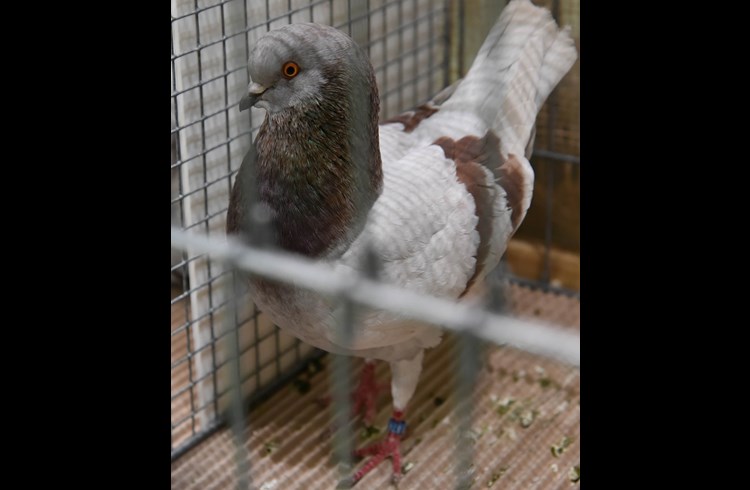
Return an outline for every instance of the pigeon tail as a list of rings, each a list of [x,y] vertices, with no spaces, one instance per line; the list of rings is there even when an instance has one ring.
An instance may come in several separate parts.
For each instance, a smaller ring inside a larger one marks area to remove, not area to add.
[[[541,107],[553,89],[570,69],[577,58],[577,52],[569,28],[559,29],[550,12],[543,8],[535,6],[528,0],[512,0],[505,8],[480,49],[468,73],[441,108],[446,113],[453,111],[470,112],[479,116],[501,141],[501,152],[505,157],[509,154],[529,157],[536,117]]]

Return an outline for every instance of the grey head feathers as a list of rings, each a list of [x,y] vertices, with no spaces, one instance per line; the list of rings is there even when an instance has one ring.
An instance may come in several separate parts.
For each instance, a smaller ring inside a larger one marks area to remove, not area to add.
[[[303,103],[313,103],[322,97],[322,87],[327,81],[325,73],[332,70],[340,70],[353,90],[366,89],[369,61],[361,49],[347,36],[332,27],[309,23],[287,25],[271,31],[261,38],[251,51],[248,62],[248,70],[251,81],[248,95],[256,97],[255,105],[274,113],[289,107],[297,106]],[[285,76],[284,68],[288,61],[298,66],[298,74],[292,77]]]
[[[363,229],[369,211],[383,188],[378,126],[379,101],[373,69],[365,53],[346,35],[331,27],[307,23],[288,25],[270,32],[260,39],[249,55],[248,69],[251,81],[246,95],[240,105],[240,111],[253,105],[268,110],[253,149],[240,168],[230,200],[227,232],[245,236],[253,229],[247,196],[255,194],[270,214],[276,245],[285,250],[313,257],[334,257],[343,253]]]

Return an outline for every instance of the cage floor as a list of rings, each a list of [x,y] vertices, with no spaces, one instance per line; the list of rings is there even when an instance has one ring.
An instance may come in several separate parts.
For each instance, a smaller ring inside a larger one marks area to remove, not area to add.
[[[172,434],[172,441],[173,447],[177,447],[201,430],[200,418],[190,416],[199,401],[196,387],[190,381],[194,378],[193,361],[189,354],[193,349],[193,344],[186,321],[189,317],[189,299],[185,297],[173,303],[171,307],[171,360],[172,364],[171,377],[171,392],[176,396],[172,399],[171,408],[172,423],[176,426]],[[179,289],[172,287],[172,299],[174,300],[180,293]]]
[[[565,489],[578,486],[575,467],[580,468],[580,379],[579,370],[536,355],[501,346],[484,346],[480,370],[474,388],[472,431],[463,437],[470,437],[474,463],[470,470],[473,483],[469,488]],[[333,458],[332,438],[327,432],[333,410],[320,401],[329,394],[330,356],[324,356],[321,371],[309,370],[249,413],[246,419],[247,436],[243,438],[249,456],[250,476],[255,489],[333,489],[342,476]],[[420,383],[406,413],[409,431],[402,443],[402,466],[407,470],[398,489],[451,489],[456,487],[457,411],[454,385],[459,342],[448,334],[439,346],[426,352]],[[235,443],[230,429],[221,429],[172,463],[172,490],[212,490],[236,488],[237,472]],[[578,300],[514,285],[511,289],[511,306],[518,316],[552,321],[567,328],[580,329],[580,305]],[[380,395],[375,425],[380,432],[366,439],[362,422],[354,422],[357,445],[369,443],[382,435],[391,413],[389,390]],[[360,489],[390,489],[391,464],[387,460],[356,485]],[[382,361],[377,368],[378,379],[385,384],[389,381],[389,368]],[[363,361],[353,360],[352,371],[357,373]]]

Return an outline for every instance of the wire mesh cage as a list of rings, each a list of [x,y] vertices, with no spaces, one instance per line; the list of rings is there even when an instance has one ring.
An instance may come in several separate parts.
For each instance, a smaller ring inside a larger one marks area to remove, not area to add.
[[[338,399],[330,400],[336,373],[353,386],[353,373],[363,366],[360,359],[351,360],[343,377],[337,358],[307,345],[275,326],[254,304],[246,291],[233,291],[234,255],[208,252],[221,247],[215,242],[173,240],[171,272],[172,488],[331,488],[341,476],[329,430]],[[380,119],[385,120],[422,104],[463,75],[505,2],[426,0],[267,0],[171,1],[172,226],[187,233],[223,241],[228,201],[234,178],[263,120],[264,110],[254,108],[242,113],[236,108],[248,84],[247,61],[250,50],[265,32],[289,23],[312,22],[334,26],[352,37],[366,52],[374,68],[380,99]],[[565,488],[579,481],[579,372],[577,367],[533,351],[482,341],[467,341],[464,335],[449,332],[442,343],[425,354],[423,378],[410,405],[410,431],[403,444],[402,472],[410,477],[401,484],[407,488],[454,488],[458,487]],[[564,332],[577,335],[580,321],[578,292],[579,74],[577,62],[539,112],[532,164],[536,174],[534,198],[526,219],[506,251],[511,286],[503,289],[507,311],[515,318],[553,323]],[[570,25],[578,49],[578,0],[534,1],[550,9],[560,25]],[[382,395],[372,427],[353,427],[356,445],[383,435],[390,408]],[[366,488],[387,488],[389,467],[383,466],[359,484]],[[388,369],[383,362],[375,369],[378,382],[387,382]]]

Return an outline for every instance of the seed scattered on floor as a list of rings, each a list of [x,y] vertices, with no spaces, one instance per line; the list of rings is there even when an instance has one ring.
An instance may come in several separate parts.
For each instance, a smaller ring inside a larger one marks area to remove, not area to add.
[[[532,411],[527,409],[520,413],[520,423],[521,427],[526,428],[530,426],[533,422],[535,418],[535,413]]]
[[[572,442],[572,439],[566,436],[564,436],[559,443],[551,446],[551,452],[554,457],[557,457],[561,455],[567,447],[569,447]]]
[[[363,429],[360,434],[362,439],[365,440],[377,435],[381,432],[379,428],[375,426],[368,426]]]
[[[511,407],[515,402],[515,400],[511,398],[506,398],[500,402],[497,407],[496,410],[499,415],[505,415],[509,411]]]
[[[518,438],[518,437],[515,430],[511,427],[512,428],[509,428],[507,432],[508,436],[512,441],[516,441]]]
[[[508,467],[502,467],[496,472],[491,475],[491,477],[486,486],[488,488],[492,487],[503,474],[507,471]]]
[[[260,490],[274,490],[277,488],[278,482],[276,479],[274,479],[264,483],[261,485]]]
[[[274,440],[265,443],[263,452],[265,455],[269,455],[278,448],[280,444],[278,440]]]
[[[570,469],[570,470],[568,475],[571,482],[575,483],[579,481],[580,479],[580,465],[577,465]]]

